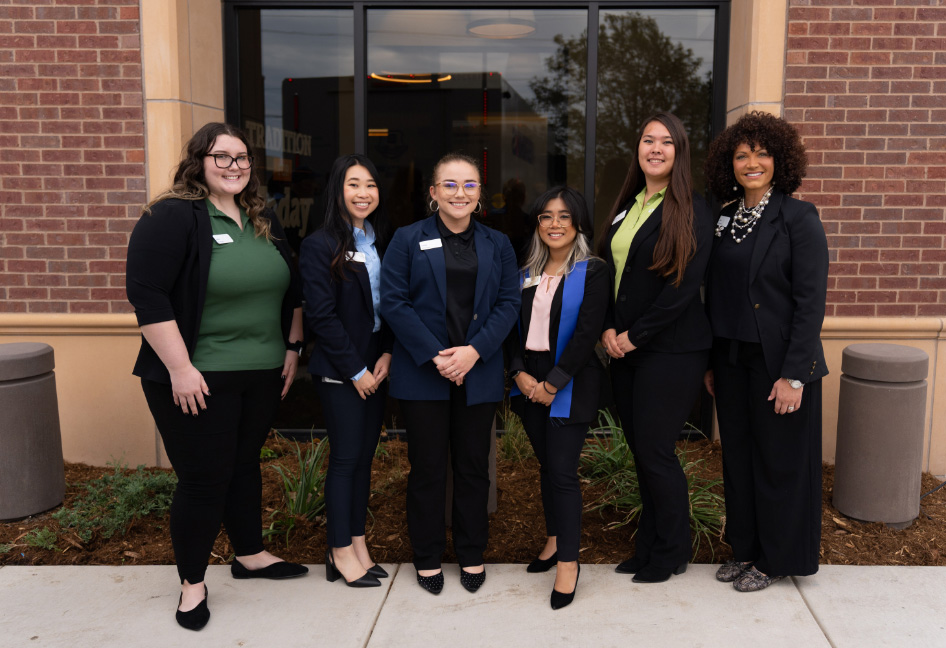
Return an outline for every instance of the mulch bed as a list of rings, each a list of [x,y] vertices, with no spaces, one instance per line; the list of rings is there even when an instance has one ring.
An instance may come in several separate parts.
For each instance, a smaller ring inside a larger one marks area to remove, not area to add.
[[[897,530],[880,523],[863,523],[844,517],[831,504],[834,466],[824,464],[822,564],[865,565],[946,565],[946,487],[922,499],[919,518],[907,529]],[[0,523],[0,545],[15,545],[12,550],[0,555],[0,565],[64,565],[173,564],[167,516],[146,518],[135,523],[124,535],[118,534],[107,540],[96,536],[84,544],[70,529],[61,529],[48,512],[17,521]],[[484,559],[489,563],[528,563],[544,544],[544,525],[538,488],[538,466],[534,457],[523,461],[498,461],[498,509],[491,519],[489,549]],[[404,508],[408,466],[405,443],[395,438],[384,443],[385,450],[374,462],[368,536],[374,559],[382,563],[408,563],[411,559]],[[625,515],[612,509],[584,513],[581,562],[615,564],[631,555],[633,524],[617,528],[611,527]],[[325,550],[324,520],[300,520],[287,538],[278,536],[269,539],[267,549],[288,560],[310,564],[322,562]],[[264,525],[273,511],[285,506],[281,483],[271,465],[290,465],[291,442],[272,437],[267,445],[281,456],[264,462]],[[689,442],[688,450],[709,478],[721,478],[721,447],[706,440]],[[111,469],[66,463],[67,506],[81,493],[83,482],[97,478]],[[728,546],[718,537],[703,543],[693,561],[699,563],[718,562],[732,557]],[[22,540],[27,532],[47,527],[59,534],[55,551],[26,545]],[[233,553],[224,533],[220,533],[211,560],[212,564],[227,563]],[[594,502],[601,493],[585,484],[584,497],[586,505]],[[922,480],[923,493],[940,483],[927,473]],[[448,549],[447,562],[456,561]]]

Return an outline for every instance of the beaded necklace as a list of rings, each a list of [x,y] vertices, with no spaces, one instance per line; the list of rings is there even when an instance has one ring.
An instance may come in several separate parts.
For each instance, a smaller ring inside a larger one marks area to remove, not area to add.
[[[754,226],[760,218],[769,200],[774,188],[770,186],[760,201],[754,207],[747,209],[745,206],[744,198],[740,198],[738,207],[734,215],[730,232],[736,244],[741,243],[753,230]],[[717,226],[716,236],[720,236],[726,225]],[[743,233],[740,237],[737,233],[737,230]]]

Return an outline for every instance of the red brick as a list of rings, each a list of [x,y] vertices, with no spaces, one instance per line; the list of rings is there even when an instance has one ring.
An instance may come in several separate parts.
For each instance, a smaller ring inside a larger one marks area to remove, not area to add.
[[[876,52],[858,51],[851,53],[849,61],[851,65],[886,65],[891,63],[892,59],[892,54],[888,52]]]
[[[936,249],[924,249],[920,251],[920,260],[924,263],[932,262],[935,263],[941,263],[946,262],[946,250]]]
[[[874,67],[870,69],[870,78],[877,79],[909,79],[913,78],[913,68],[905,66],[890,66],[888,67]]]
[[[881,234],[920,234],[922,227],[921,223],[910,221],[900,221],[898,222],[877,222],[881,227]]]
[[[48,34],[55,33],[56,22],[49,20],[17,20],[13,22],[13,32],[19,34]]]
[[[889,165],[906,164],[908,155],[916,155],[915,153],[887,152],[869,152],[865,154],[865,164]]]
[[[939,264],[931,263],[926,263],[910,264],[906,263],[901,265],[901,274],[909,276],[938,276],[941,271],[941,267]]]
[[[80,301],[69,303],[69,313],[108,313],[108,306],[105,304],[95,302]]]
[[[863,37],[836,37],[830,39],[830,48],[833,50],[845,51],[862,50],[871,50],[871,38]]]
[[[868,104],[868,96],[864,95],[859,95],[850,94],[846,95],[829,96],[827,103],[828,107],[845,108],[867,108]]]
[[[876,307],[872,305],[860,304],[852,304],[850,305],[838,305],[835,309],[835,315],[841,317],[865,317],[874,316],[876,313]]]
[[[875,123],[868,125],[868,135],[873,137],[878,136],[890,136],[907,135],[909,132],[909,124],[903,123]]]
[[[101,248],[84,247],[74,247],[67,248],[67,257],[72,260],[83,259],[104,259],[106,255],[105,250]]]
[[[65,167],[64,170],[65,175],[78,176],[82,177],[91,176],[103,176],[103,166],[98,164],[70,164]],[[83,152],[79,150],[73,151],[78,154]]]
[[[901,7],[895,8],[876,8],[874,11],[874,20],[913,21],[916,16],[916,10],[912,8]]]
[[[855,23],[851,24],[851,34],[856,35],[890,36],[893,32],[893,23],[871,22],[869,23]]]
[[[823,79],[827,78],[828,68],[824,66],[817,67],[804,65],[787,65],[785,71],[785,79]]]
[[[78,37],[77,46],[81,48],[90,48],[100,50],[104,50],[115,49],[119,47],[119,41],[117,36],[106,36],[98,35],[94,36],[86,35],[82,35]],[[100,60],[105,60],[104,57],[105,52],[100,52]]]
[[[934,292],[926,290],[918,290],[914,291],[908,290],[902,290],[897,294],[899,295],[898,302],[907,303],[936,303],[937,299],[937,294]]]
[[[912,96],[912,107],[917,108],[939,108],[943,103],[943,99],[942,94],[938,93],[924,96],[918,96],[916,95]]]
[[[790,6],[788,12],[788,17],[789,21],[804,21],[808,22],[815,21],[826,21],[830,20],[830,10],[826,8],[802,7]]]
[[[891,91],[891,82],[878,80],[871,80],[867,81],[849,81],[848,88],[851,93],[862,93],[866,94],[873,93],[886,93]]]
[[[942,66],[921,66],[916,68],[916,78],[942,79],[946,79],[946,67]]]
[[[826,301],[833,304],[850,303],[854,303],[856,300],[856,293],[853,291],[841,291],[833,290],[835,291],[828,290],[826,297]]]
[[[898,294],[896,291],[858,291],[856,301],[859,303],[871,303],[875,304],[890,303],[896,303]]]
[[[901,304],[879,304],[877,306],[876,315],[882,317],[915,317],[917,313],[917,305]]]
[[[896,65],[933,65],[935,60],[933,52],[894,52],[892,62]]]
[[[917,316],[929,317],[931,316],[940,317],[946,315],[946,304],[922,304],[917,307]]]
[[[80,19],[96,21],[103,20],[113,20],[118,17],[118,10],[114,7],[83,7],[78,9],[77,17]]]
[[[49,299],[74,300],[86,300],[90,299],[90,290],[86,288],[51,288],[49,291]]]
[[[881,262],[916,262],[920,261],[920,250],[904,250],[895,249],[891,250],[880,250],[880,258]]]
[[[98,33],[98,27],[95,21],[60,21],[56,23],[56,32],[62,34],[94,34]]]
[[[852,222],[844,222],[840,223],[840,234],[845,235],[857,235],[880,234],[880,222],[851,221]]]
[[[878,277],[878,287],[881,289],[892,289],[896,290],[905,289],[916,289],[919,283],[920,279],[916,277]]]
[[[919,167],[906,165],[904,166],[895,166],[886,168],[880,167],[869,167],[885,172],[881,177],[889,179],[921,179],[927,176],[926,169]]]
[[[862,66],[831,66],[828,71],[828,78],[835,79],[866,79],[872,76],[871,71],[875,68],[870,68]]]

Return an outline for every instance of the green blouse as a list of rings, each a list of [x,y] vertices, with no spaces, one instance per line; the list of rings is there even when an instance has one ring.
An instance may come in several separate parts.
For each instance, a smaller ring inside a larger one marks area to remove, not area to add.
[[[623,220],[611,241],[611,252],[615,267],[615,282],[614,295],[616,299],[627,257],[635,235],[650,216],[662,202],[666,191],[666,187],[652,195],[645,205],[644,200],[646,192],[646,187],[636,196],[634,204],[629,208]]]

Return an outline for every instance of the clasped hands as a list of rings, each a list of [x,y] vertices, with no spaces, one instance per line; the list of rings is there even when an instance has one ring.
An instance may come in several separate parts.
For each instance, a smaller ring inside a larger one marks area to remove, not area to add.
[[[352,381],[360,397],[364,400],[370,395],[375,393],[389,373],[392,355],[391,353],[383,353],[378,360],[372,373],[367,371],[358,380]]]
[[[531,401],[547,406],[551,405],[555,397],[557,390],[544,381],[538,381],[532,376],[525,372],[520,372],[515,379],[516,384],[522,394]]]
[[[440,373],[445,378],[458,385],[462,385],[465,377],[478,359],[480,355],[472,345],[465,345],[442,350],[432,360]]]
[[[600,340],[603,347],[610,357],[617,359],[622,358],[628,353],[634,351],[637,347],[629,341],[627,330],[618,335],[615,328],[609,328],[602,333]]]

